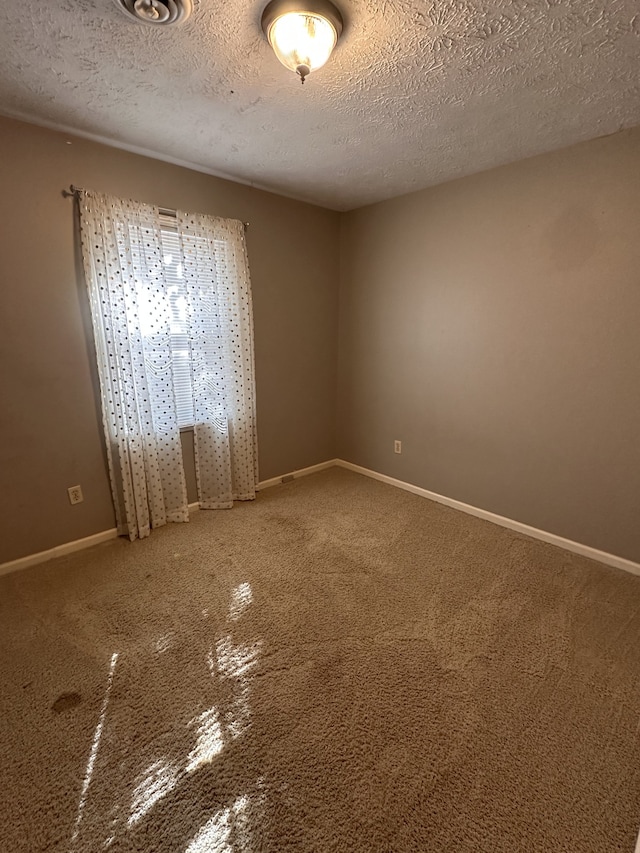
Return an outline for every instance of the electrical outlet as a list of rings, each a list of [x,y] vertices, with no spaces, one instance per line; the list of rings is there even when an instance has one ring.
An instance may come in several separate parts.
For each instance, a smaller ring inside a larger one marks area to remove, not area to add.
[[[84,500],[82,490],[80,485],[76,485],[68,488],[68,492],[69,500],[72,505],[80,503]]]
[[[397,455],[402,453],[402,442],[399,440],[394,440],[394,451]]]

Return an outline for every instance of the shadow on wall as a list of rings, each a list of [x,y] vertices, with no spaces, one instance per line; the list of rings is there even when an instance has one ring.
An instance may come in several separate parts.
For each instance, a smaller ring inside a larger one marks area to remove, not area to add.
[[[92,326],[91,313],[82,257],[80,214],[77,199],[72,200],[73,208],[73,240],[74,266],[78,304],[84,330],[84,339],[86,350],[87,363],[89,367],[92,387],[95,416],[95,422],[99,425],[101,432],[103,419],[101,403],[100,383],[97,365],[97,358]],[[105,490],[108,490],[109,475],[108,470],[108,461],[105,443],[103,439],[100,443],[101,452],[104,468],[104,480]]]

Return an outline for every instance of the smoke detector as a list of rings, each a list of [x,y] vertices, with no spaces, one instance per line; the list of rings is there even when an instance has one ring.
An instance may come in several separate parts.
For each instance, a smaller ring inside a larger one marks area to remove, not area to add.
[[[182,23],[188,18],[192,10],[192,0],[115,0],[117,6],[129,16],[135,18],[136,21],[156,26]]]

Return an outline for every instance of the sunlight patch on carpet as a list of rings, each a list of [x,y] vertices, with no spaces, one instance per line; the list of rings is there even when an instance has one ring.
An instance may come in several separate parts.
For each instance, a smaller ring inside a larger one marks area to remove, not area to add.
[[[229,609],[229,617],[232,621],[236,621],[251,604],[253,600],[253,594],[251,586],[247,581],[238,585],[232,592],[231,603]]]
[[[252,644],[241,644],[235,645],[231,636],[227,635],[216,643],[215,666],[211,653],[209,657],[209,668],[224,678],[230,678],[241,679],[245,676],[256,666],[261,646],[259,639]]]
[[[208,763],[223,750],[224,744],[222,729],[216,708],[212,707],[191,721],[189,725],[197,727],[196,736],[196,744],[187,757],[186,772],[191,773],[204,764]]]
[[[248,822],[246,813],[249,799],[245,794],[235,800],[232,806],[221,810],[214,814],[201,828],[186,848],[185,853],[239,853],[247,849],[248,835]]]
[[[132,801],[131,812],[128,822],[129,827],[136,823],[161,799],[165,796],[176,786],[179,776],[177,769],[163,759],[159,759],[148,767],[144,772],[134,791]]]
[[[75,826],[71,842],[74,846],[77,840],[85,806],[88,792],[93,773],[103,729],[113,681],[115,669],[118,658],[118,653],[114,652],[111,659],[110,669],[102,705],[97,725],[94,734],[91,750],[86,769],[81,792]]]
[[[228,708],[224,711],[224,720],[227,730],[234,740],[248,730],[251,720],[250,699],[251,687],[249,674],[257,665],[262,643],[259,639],[251,644],[234,644],[232,637],[228,635],[217,642],[215,654],[210,651],[206,659],[213,678],[230,679],[234,685],[233,697]]]
[[[157,638],[155,644],[155,648],[159,655],[167,651],[174,643],[174,636],[172,631]]]

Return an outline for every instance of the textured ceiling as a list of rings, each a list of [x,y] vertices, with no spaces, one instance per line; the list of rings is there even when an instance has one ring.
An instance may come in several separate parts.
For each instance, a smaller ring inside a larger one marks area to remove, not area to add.
[[[260,31],[259,20],[264,2],[249,0],[196,0],[192,17],[183,25],[163,30],[128,21],[112,0],[6,0],[0,6],[0,112],[96,136],[329,207],[348,209],[542,152],[640,124],[640,5],[638,0],[360,0],[339,0],[347,26],[333,58],[302,87],[296,77],[279,64]]]

